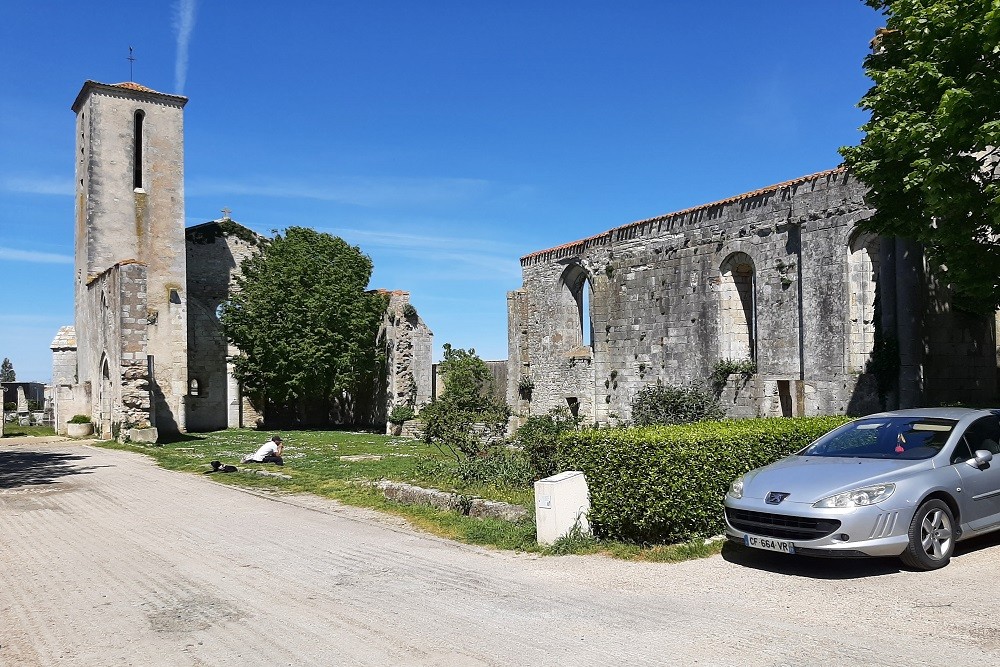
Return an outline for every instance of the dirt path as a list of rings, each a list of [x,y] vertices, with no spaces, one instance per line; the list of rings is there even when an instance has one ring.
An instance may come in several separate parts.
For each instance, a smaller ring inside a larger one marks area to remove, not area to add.
[[[472,548],[416,533],[393,519],[310,497],[270,498],[213,483],[207,478],[164,471],[142,456],[66,443],[0,445],[0,665],[134,666],[241,665],[872,665],[1000,665],[1000,627],[995,576],[1000,540],[976,543],[941,572],[901,572],[894,562],[800,561],[736,550],[714,558],[673,565],[628,563],[595,557],[543,558]]]

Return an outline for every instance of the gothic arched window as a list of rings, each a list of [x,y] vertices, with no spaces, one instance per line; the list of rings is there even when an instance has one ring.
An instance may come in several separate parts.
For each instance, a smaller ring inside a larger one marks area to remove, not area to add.
[[[560,301],[560,309],[567,323],[572,322],[571,329],[567,332],[573,345],[593,346],[592,289],[588,273],[580,264],[573,264],[566,268],[560,278],[560,283],[562,287],[562,297]]]

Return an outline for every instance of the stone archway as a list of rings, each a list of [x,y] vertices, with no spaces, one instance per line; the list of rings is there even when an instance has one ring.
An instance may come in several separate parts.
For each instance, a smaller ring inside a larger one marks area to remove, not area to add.
[[[878,292],[879,260],[880,239],[871,233],[856,233],[850,241],[847,265],[848,269],[848,307],[849,333],[847,343],[848,371],[858,373],[865,372],[867,363],[874,348],[875,341],[876,317],[876,300]]]
[[[755,266],[752,258],[744,252],[733,252],[720,265],[721,280],[720,299],[720,325],[719,358],[724,359],[756,359],[756,323]]]

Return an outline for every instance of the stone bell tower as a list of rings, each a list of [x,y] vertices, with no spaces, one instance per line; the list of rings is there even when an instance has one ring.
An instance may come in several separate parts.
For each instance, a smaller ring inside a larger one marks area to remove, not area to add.
[[[187,391],[186,259],[185,254],[183,165],[183,110],[188,98],[157,92],[135,83],[108,84],[86,81],[71,108],[76,114],[76,199],[75,308],[77,347],[77,381],[89,398],[90,411],[102,436],[120,436],[121,429],[157,429],[161,434],[185,430],[185,398]]]

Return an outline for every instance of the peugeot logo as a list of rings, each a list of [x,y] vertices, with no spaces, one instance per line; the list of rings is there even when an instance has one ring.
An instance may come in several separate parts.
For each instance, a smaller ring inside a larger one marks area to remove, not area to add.
[[[765,503],[775,505],[779,504],[786,498],[791,494],[783,492],[769,492],[765,499]]]

